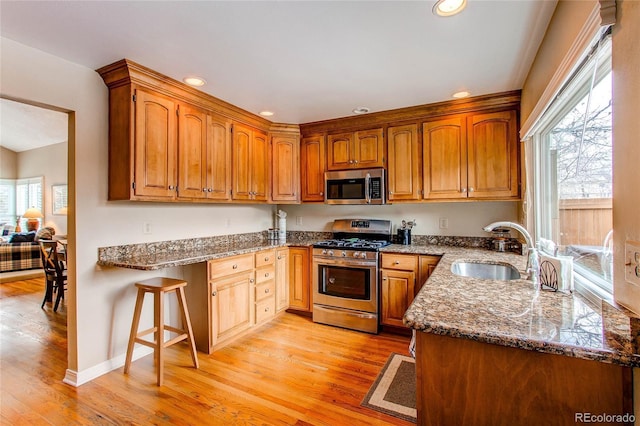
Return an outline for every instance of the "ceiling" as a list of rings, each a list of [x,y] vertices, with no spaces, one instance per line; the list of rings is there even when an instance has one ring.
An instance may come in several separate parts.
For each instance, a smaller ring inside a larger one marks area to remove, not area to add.
[[[198,75],[208,82],[201,90],[254,113],[264,110],[274,111],[273,122],[304,123],[352,115],[355,107],[368,107],[372,112],[448,100],[455,91],[466,90],[477,95],[521,89],[556,4],[556,0],[516,0],[504,1],[468,0],[468,6],[460,15],[447,18],[435,16],[431,11],[434,1],[165,1],[0,2],[0,35],[93,69],[127,58],[178,80],[188,75]]]
[[[38,107],[5,99],[0,99],[0,146],[15,152],[20,152],[67,141],[68,123],[68,114]]]

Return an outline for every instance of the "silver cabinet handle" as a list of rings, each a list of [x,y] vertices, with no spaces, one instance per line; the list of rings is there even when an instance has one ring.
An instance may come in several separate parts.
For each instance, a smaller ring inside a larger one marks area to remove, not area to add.
[[[322,192],[319,193],[320,196],[324,196],[324,193]]]
[[[268,294],[270,291],[269,287],[268,289],[267,287],[264,291],[265,294]]]
[[[358,160],[354,160],[354,164],[358,164]]]
[[[266,262],[270,261],[269,260],[269,257],[265,257],[264,260]]]
[[[394,263],[397,265],[400,264],[400,261],[396,260]]]
[[[467,192],[466,191],[466,188],[462,188],[461,191],[463,193]]]
[[[235,264],[232,266],[232,270],[233,268],[234,270],[238,268],[238,266],[239,265]]]
[[[171,190],[175,190],[175,186],[171,185],[169,185],[168,189]]]
[[[474,190],[473,186],[472,188],[471,186],[469,189],[469,192],[473,192]]]
[[[269,312],[269,307],[266,307],[264,310],[264,312]]]
[[[250,283],[254,283],[255,281],[252,277],[249,281]]]
[[[265,275],[265,277],[269,277],[269,273],[265,273],[264,277]]]
[[[213,291],[212,294],[212,296],[216,296],[217,295],[217,291]]]

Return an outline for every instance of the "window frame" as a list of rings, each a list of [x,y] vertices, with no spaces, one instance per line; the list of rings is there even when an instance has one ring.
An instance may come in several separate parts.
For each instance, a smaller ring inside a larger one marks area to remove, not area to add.
[[[548,160],[548,154],[551,143],[551,132],[564,118],[591,90],[591,79],[594,71],[591,56],[585,65],[575,74],[550,106],[543,114],[532,135],[533,143],[533,185],[534,207],[533,211],[535,232],[535,240],[553,237],[553,223],[554,219],[553,214],[559,211],[557,192],[557,173]],[[575,289],[588,296],[611,300],[613,296],[613,282],[601,277],[579,264],[574,263]],[[612,54],[611,43],[611,35],[602,38],[598,48],[595,52],[597,63],[596,76],[594,82],[593,89],[608,73],[612,73],[611,58]],[[596,42],[601,39],[599,35]]]

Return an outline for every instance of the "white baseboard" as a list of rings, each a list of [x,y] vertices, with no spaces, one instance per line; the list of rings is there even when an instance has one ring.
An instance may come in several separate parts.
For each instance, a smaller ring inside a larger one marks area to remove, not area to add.
[[[126,354],[123,354],[80,372],[68,369],[67,370],[63,382],[74,387],[78,387],[98,377],[121,367],[123,367],[126,359]],[[134,361],[145,356],[153,353],[153,349],[149,347],[140,347],[133,350],[132,361]]]

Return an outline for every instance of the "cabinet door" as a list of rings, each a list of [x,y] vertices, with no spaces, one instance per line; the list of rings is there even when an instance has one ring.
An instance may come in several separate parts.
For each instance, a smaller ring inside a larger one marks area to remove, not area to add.
[[[352,159],[354,168],[359,168],[384,167],[384,133],[382,128],[378,129],[375,129],[356,132],[354,138]]]
[[[233,160],[232,175],[233,188],[232,197],[235,200],[250,200],[252,190],[251,185],[251,155],[252,129],[238,124],[233,124],[233,141],[232,156]]]
[[[253,302],[251,296],[254,272],[250,271],[219,279],[212,282],[212,329],[212,342],[215,344],[238,333],[252,325],[252,308]]]
[[[176,114],[176,105],[171,99],[143,90],[137,89],[134,113],[135,131],[134,184],[134,194],[138,196],[162,199],[170,199],[175,198],[176,190],[176,165],[177,151]]]
[[[276,283],[276,311],[278,312],[289,307],[289,289],[288,285],[289,273],[289,250],[286,248],[276,250],[276,261],[275,265]]]
[[[325,161],[325,136],[312,136],[314,137],[303,138],[301,144],[301,183],[302,191],[301,198],[303,202],[314,201],[324,202],[324,183]]]
[[[440,256],[419,255],[419,265],[418,280],[415,287],[415,294],[417,294],[430,276],[440,260]]]
[[[423,123],[423,186],[425,199],[450,199],[467,197],[467,146],[465,117],[461,116]]]
[[[208,130],[206,148],[206,178],[207,198],[217,200],[229,200],[231,197],[231,163],[231,122],[226,118],[214,115],[207,116],[208,124]]]
[[[381,271],[382,280],[381,293],[382,301],[381,324],[395,326],[404,327],[402,319],[406,311],[413,300],[415,293],[415,272],[383,269]]]
[[[206,170],[207,169],[205,152],[207,144],[207,115],[203,110],[186,104],[179,105],[178,126],[178,198],[205,198],[207,193]]]
[[[518,148],[517,119],[515,111],[503,111],[503,112],[475,114],[468,118],[469,135],[468,144],[468,196],[475,198],[517,198],[519,194],[518,181]]]
[[[402,126],[388,128],[388,197],[389,201],[414,200],[419,200],[421,197],[420,191],[421,183],[421,167],[417,124]]]
[[[353,165],[352,150],[354,133],[343,133],[341,134],[329,135],[327,141],[327,170],[337,170],[348,169]]]
[[[299,185],[299,138],[295,135],[274,135],[272,138],[272,186],[271,197],[272,201],[281,202],[294,202],[299,200],[299,193],[298,189]]]
[[[254,130],[252,136],[250,148],[250,174],[251,200],[267,201],[269,196],[269,184],[270,180],[269,167],[269,146],[267,134]]]
[[[311,311],[310,289],[311,285],[310,280],[310,257],[309,248],[305,247],[290,247],[289,252],[289,307],[293,309],[309,312]]]

